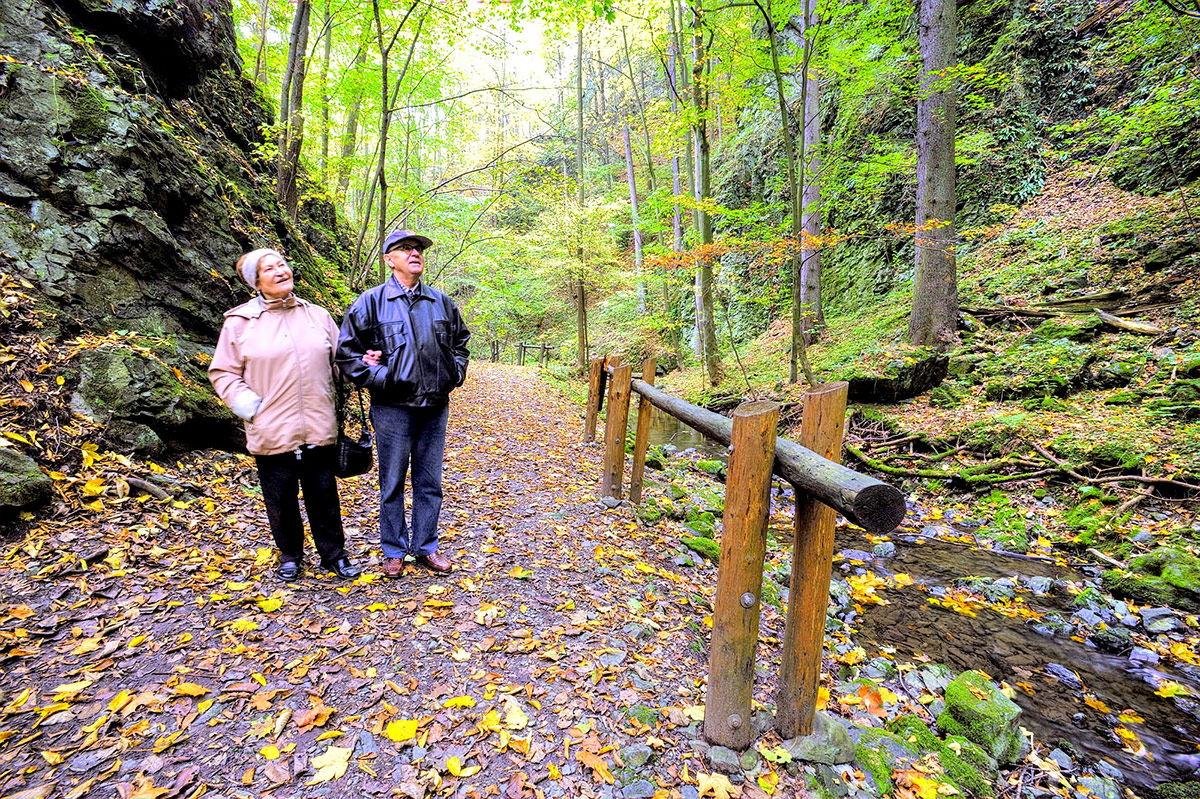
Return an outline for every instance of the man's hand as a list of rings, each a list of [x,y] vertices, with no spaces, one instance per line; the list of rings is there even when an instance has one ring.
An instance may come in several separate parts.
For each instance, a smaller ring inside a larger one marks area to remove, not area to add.
[[[361,360],[365,364],[369,366],[375,366],[379,364],[382,353],[380,350],[366,350]]]

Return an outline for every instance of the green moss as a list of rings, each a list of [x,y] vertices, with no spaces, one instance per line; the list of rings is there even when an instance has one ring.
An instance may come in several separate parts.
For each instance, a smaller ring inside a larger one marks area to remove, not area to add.
[[[1159,799],[1200,799],[1200,782],[1194,781],[1188,782],[1178,782],[1164,783],[1155,787],[1155,796]]]
[[[1200,558],[1181,550],[1168,547],[1160,547],[1153,552],[1131,559],[1128,572],[1113,569],[1102,574],[1103,585],[1118,596],[1136,601],[1143,604],[1168,605],[1191,611],[1200,610]]]
[[[902,715],[888,723],[888,729],[910,743],[914,743],[923,752],[936,753],[947,779],[962,793],[976,797],[985,797],[994,795],[993,789],[979,766],[987,766],[987,757],[981,748],[963,738],[965,745],[959,744],[963,752],[975,751],[966,757],[972,757],[979,765],[972,764],[955,752],[953,748],[935,735],[923,721],[912,715]],[[994,767],[989,770],[994,775]]]
[[[977,744],[998,762],[1009,763],[1017,760],[1023,741],[1017,725],[1017,719],[1021,712],[1020,708],[1001,692],[997,686],[978,671],[968,671],[961,674],[947,686],[945,693],[946,708],[937,720],[938,728],[946,734],[962,736]]]
[[[70,131],[76,138],[87,141],[93,141],[103,136],[108,126],[108,102],[99,91],[87,84],[69,83],[65,98],[71,111]]]
[[[704,558],[715,564],[719,562],[720,554],[720,545],[711,539],[698,537],[684,536],[680,540],[684,545]]]
[[[625,715],[629,718],[635,718],[645,726],[654,727],[659,720],[661,715],[658,710],[647,706],[639,705],[634,705],[624,709]]]
[[[1092,315],[1071,315],[1054,317],[1047,319],[1025,337],[1028,342],[1035,343],[1047,343],[1062,339],[1074,342],[1081,342],[1093,340],[1099,333],[1102,323],[1098,318]]]
[[[770,605],[782,611],[782,597],[779,585],[775,581],[769,574],[765,574],[763,580],[760,594],[762,603]]]
[[[911,753],[910,747],[899,737],[884,730],[862,727],[856,748],[855,759],[862,771],[874,784],[879,795],[890,796],[894,789],[891,775],[896,764],[888,755],[903,752]]]
[[[699,460],[695,462],[696,469],[715,476],[720,476],[724,470],[724,464],[718,460],[713,459],[711,460]]]

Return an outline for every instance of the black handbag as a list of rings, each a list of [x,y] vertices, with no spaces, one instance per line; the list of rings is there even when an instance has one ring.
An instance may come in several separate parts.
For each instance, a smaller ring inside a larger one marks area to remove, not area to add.
[[[373,439],[367,423],[362,397],[362,389],[356,386],[352,387],[357,393],[358,405],[360,412],[360,434],[356,440],[347,434],[345,428],[345,406],[346,396],[344,379],[339,375],[336,407],[338,427],[336,477],[347,478],[361,475],[371,470],[373,463]]]

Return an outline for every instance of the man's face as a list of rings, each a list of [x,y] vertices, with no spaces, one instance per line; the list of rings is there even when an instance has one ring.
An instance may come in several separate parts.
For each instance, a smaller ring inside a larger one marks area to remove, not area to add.
[[[423,245],[412,239],[404,239],[399,242],[385,255],[390,268],[399,280],[407,285],[415,283],[423,274],[424,266]]]

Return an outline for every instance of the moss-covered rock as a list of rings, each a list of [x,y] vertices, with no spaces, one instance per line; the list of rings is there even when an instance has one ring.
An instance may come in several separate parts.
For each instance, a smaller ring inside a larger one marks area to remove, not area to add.
[[[698,537],[684,536],[680,540],[684,545],[704,558],[715,564],[719,562],[720,554],[720,545],[711,539]]]
[[[1100,331],[1102,324],[1101,320],[1092,314],[1060,316],[1047,319],[1031,332],[1025,336],[1026,341],[1031,344],[1051,342],[1062,339],[1073,342],[1085,342],[1096,338]]]
[[[912,715],[902,715],[888,723],[887,728],[905,742],[915,746],[923,753],[935,753],[946,777],[962,794],[975,797],[986,797],[994,794],[989,780],[997,776],[996,763],[980,746],[962,736],[952,736],[946,741],[938,738],[922,720]]]
[[[975,743],[999,763],[1012,763],[1018,759],[1025,742],[1017,722],[1021,712],[1021,708],[1001,692],[998,686],[978,671],[968,671],[961,674],[947,686],[945,694],[946,708],[937,718],[938,729],[947,734],[961,736]]]
[[[1167,605],[1191,612],[1200,611],[1200,558],[1181,550],[1168,547],[1161,547],[1149,553],[1132,559],[1129,563],[1128,571],[1116,570],[1106,571],[1102,577],[1103,585],[1116,596],[1143,604]]]
[[[11,448],[0,448],[0,512],[7,510],[32,506],[45,502],[51,495],[53,488],[52,481],[40,469],[35,461]]]
[[[874,728],[852,727],[850,733],[855,742],[855,761],[868,780],[874,785],[876,793],[881,796],[891,796],[895,787],[891,776],[894,770],[908,768],[919,759],[919,752],[898,736],[885,730]]]
[[[859,373],[848,375],[849,387],[848,399],[852,402],[881,403],[894,403],[923,393],[940,384],[948,373],[949,360],[947,356],[926,348],[899,353],[880,368],[871,368],[866,364],[859,366]]]
[[[140,427],[127,429],[145,437],[143,428],[148,428],[164,440],[178,445],[235,448],[242,440],[241,428],[212,392],[201,369],[167,343],[140,339],[102,344],[78,354],[80,381],[71,399],[73,410],[98,423],[108,425],[122,422]],[[146,440],[144,449],[154,449],[154,441]],[[168,362],[179,362],[189,370],[171,366]],[[118,443],[123,437],[117,435],[109,443]]]
[[[783,747],[795,760],[832,765],[839,765],[851,762],[855,758],[856,747],[846,727],[841,721],[819,710],[815,715],[812,734],[784,741]]]

